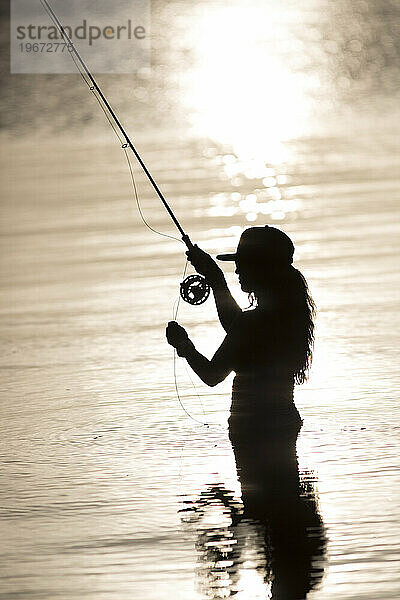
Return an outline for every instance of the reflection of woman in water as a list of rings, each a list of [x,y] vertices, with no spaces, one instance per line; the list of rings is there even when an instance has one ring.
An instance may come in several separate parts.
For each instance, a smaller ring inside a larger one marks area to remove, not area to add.
[[[243,492],[243,506],[222,483],[206,485],[199,496],[186,501],[181,511],[181,521],[197,531],[196,547],[199,555],[198,580],[201,591],[208,597],[217,598],[230,597],[237,593],[248,592],[240,597],[249,600],[255,598],[275,600],[304,600],[309,592],[319,586],[323,577],[326,546],[325,530],[319,513],[312,473],[302,472],[298,487],[279,491],[279,503],[271,510],[270,494],[264,486],[265,482],[261,481],[255,493],[260,500],[264,497],[265,503],[255,516],[246,504],[245,485]]]
[[[250,227],[243,232],[236,253],[217,256],[221,260],[234,260],[242,291],[248,292],[253,309],[242,312],[230,294],[222,271],[208,254],[195,247],[187,254],[189,259],[199,273],[205,275],[213,290],[219,317],[227,336],[210,361],[196,350],[184,329],[174,322],[169,323],[167,330],[167,341],[175,347],[179,356],[184,357],[195,372],[206,384],[213,386],[222,381],[233,370],[236,374],[233,385],[232,405],[229,423],[231,435],[244,437],[278,430],[289,433],[297,432],[301,426],[301,419],[293,401],[294,384],[304,382],[311,359],[314,327],[313,322],[314,305],[304,278],[292,264],[294,247],[289,237],[280,230],[273,227]]]
[[[218,384],[231,372],[235,371],[229,429],[242,491],[243,512],[240,518],[232,513],[232,525],[235,529],[241,520],[249,519],[265,529],[264,553],[270,568],[264,579],[270,581],[272,598],[290,600],[303,599],[321,578],[321,563],[325,544],[322,524],[313,494],[306,493],[300,481],[296,453],[296,441],[302,422],[293,400],[294,385],[305,381],[311,360],[314,334],[314,305],[304,278],[292,264],[294,247],[289,237],[274,227],[251,227],[243,232],[236,253],[217,256],[221,260],[234,260],[242,290],[248,293],[252,309],[242,312],[230,294],[222,271],[208,254],[195,247],[187,254],[189,259],[199,273],[206,277],[213,290],[219,318],[227,335],[210,361],[199,353],[183,328],[173,321],[167,325],[167,339],[204,382],[211,386]],[[241,561],[231,556],[234,570]],[[226,509],[230,511],[229,502],[224,502]]]

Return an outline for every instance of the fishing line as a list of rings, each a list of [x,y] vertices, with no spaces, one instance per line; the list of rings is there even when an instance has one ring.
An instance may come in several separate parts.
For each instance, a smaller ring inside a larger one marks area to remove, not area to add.
[[[194,382],[191,375],[186,362],[184,364],[186,372],[191,384],[200,403],[201,408],[202,410],[203,416],[206,417],[206,415],[201,395],[200,395]]]
[[[172,320],[176,321],[179,308],[181,299],[181,295],[179,295],[177,299],[174,303],[173,307],[173,311]],[[184,278],[187,272],[188,260],[186,260],[182,277]]]
[[[179,238],[160,232],[152,227],[147,221],[144,216],[141,206],[135,178],[132,164],[128,153],[126,147],[116,129],[104,107],[100,99],[90,85],[89,86],[114,132],[122,145],[123,150],[128,164],[131,180],[131,182],[139,214],[144,224],[153,232],[157,234],[183,243]],[[177,377],[176,360],[177,356],[176,349],[174,349],[173,365],[174,385],[179,404],[187,416],[195,422],[209,428],[209,424],[202,421],[191,415],[184,405],[180,395]],[[174,305],[174,311],[173,320],[176,322],[181,299],[181,293]],[[204,407],[200,397],[191,378],[189,376],[192,385],[200,401],[204,417],[205,415]],[[184,279],[187,271],[188,261],[186,260],[182,278]],[[87,83],[80,69],[78,69],[84,80]],[[78,66],[74,60],[77,67],[78,68]]]
[[[155,234],[186,244],[189,250],[194,246],[183,230],[152,177],[124,130],[107,100],[101,91],[54,12],[46,0],[40,0],[42,6],[59,31],[77,70],[86,85],[93,94],[122,147],[128,164],[134,196],[140,217],[145,226]],[[152,227],[147,221],[142,210],[135,178],[132,164],[128,152],[128,147],[132,151],[151,183],[182,236],[182,239],[159,231]],[[188,263],[186,260],[183,276],[184,280],[180,286],[180,294],[174,308],[174,320],[176,320],[181,298],[191,304],[202,304],[208,297],[210,293],[210,288],[203,276],[197,274],[185,277]],[[178,386],[176,371],[176,352],[174,348],[174,381],[177,397],[182,409],[189,418],[203,426],[209,427],[211,425],[196,418],[187,411],[181,399]],[[200,401],[203,413],[205,415],[203,403],[190,376],[189,377],[192,385]]]
[[[131,177],[131,181],[138,210],[143,222],[151,231],[164,237],[170,238],[182,242],[179,238],[157,231],[147,222],[142,212],[138,192],[131,161],[124,144],[122,147],[126,157]],[[192,415],[186,408],[183,403],[179,390],[176,365],[177,363],[177,353],[174,347],[173,360],[173,365],[174,385],[178,401],[185,414],[193,421],[206,427],[210,426],[208,423],[201,421]],[[173,311],[173,320],[176,322],[182,295],[180,293],[174,304]],[[190,381],[200,402],[203,414],[205,416],[204,407],[202,401],[190,376],[189,377]],[[187,271],[188,261],[186,260],[182,278],[184,279]]]
[[[200,395],[199,394],[187,367],[187,363],[185,361],[185,369],[190,381],[193,388],[199,400],[202,410],[204,417],[206,417],[203,403]],[[173,311],[173,320],[176,321],[180,304],[181,298],[180,294],[174,304]],[[186,261],[182,277],[184,279],[187,271],[188,261],[187,259]],[[174,363],[174,378],[176,382],[176,376],[175,361]]]
[[[74,45],[58,18],[49,4],[48,0],[40,0],[42,5],[62,36],[70,53],[74,55],[87,78],[92,85],[93,89],[97,92],[115,125],[125,140],[126,144],[134,154],[168,213],[181,235],[184,242],[187,246],[189,250],[194,247],[189,237],[184,231],[178,220],[171,209],[169,205],[143,161],[122,125],[113,109],[80,55]]]
[[[182,240],[189,250],[193,250],[193,244],[176,217],[136,149],[114,111],[68,35],[64,29],[61,23],[49,4],[48,0],[40,0],[43,7],[50,18],[56,26],[86,84],[95,95],[102,107],[103,111],[108,113],[108,117],[113,121],[113,125],[120,133],[125,141],[118,137],[124,149],[128,148],[132,151],[165,208],[181,235]],[[185,278],[180,287],[180,293],[184,301],[192,305],[199,305],[205,302],[208,298],[210,294],[210,287],[204,276],[197,274],[192,274]],[[156,231],[147,224],[147,226],[155,232],[168,237],[167,235]]]
[[[143,222],[150,230],[159,235],[182,242],[179,238],[157,231],[147,222],[143,214],[141,207],[135,178],[131,161],[124,144],[122,144],[122,148],[126,157],[129,169],[133,191],[140,216]],[[179,403],[186,415],[193,421],[206,427],[210,426],[208,423],[201,421],[192,415],[184,406],[179,390],[177,375],[176,363],[177,353],[174,347],[173,364],[174,386]],[[180,293],[174,304],[173,311],[173,320],[176,322],[181,299],[181,295]],[[111,126],[121,143],[123,143],[119,135],[100,101],[100,99],[94,94],[99,103]],[[200,402],[203,414],[205,416],[204,406],[190,375],[189,376],[190,381]],[[182,278],[184,279],[187,271],[188,261],[186,260]]]
[[[174,236],[160,232],[152,227],[147,221],[144,216],[142,210],[139,200],[138,192],[133,170],[132,164],[125,146],[123,144],[122,148],[124,151],[127,160],[130,173],[131,177],[131,180],[138,211],[143,222],[151,231],[161,236],[169,238],[177,241],[183,244],[182,240]]]
[[[177,382],[176,369],[176,363],[177,353],[175,347],[174,350],[173,360],[174,368],[174,380],[177,397],[181,407],[187,416],[194,421],[199,424],[205,427],[209,428],[210,424],[202,421],[198,419],[189,413],[182,402]]]
[[[180,238],[161,233],[148,224],[142,212],[141,205],[140,205],[138,192],[131,161],[125,147],[123,147],[124,152],[128,163],[131,179],[137,206],[139,213],[144,224],[152,231],[162,236],[170,238],[181,242]],[[201,421],[195,417],[185,408],[179,390],[176,365],[177,361],[177,353],[174,347],[173,360],[173,365],[174,385],[176,393],[180,406],[188,417],[195,422],[203,426],[207,427],[211,426],[208,423]],[[176,322],[181,299],[181,295],[180,293],[174,304],[173,311],[173,320]],[[204,406],[191,377],[189,376],[190,381],[200,402],[203,414],[205,416]],[[186,260],[182,278],[184,279],[187,271],[188,261]]]
[[[85,75],[75,57],[73,52],[69,51],[72,59],[77,70],[84,82],[92,93],[98,103],[110,126],[118,139],[125,154],[128,164],[131,177],[131,180],[135,198],[139,214],[143,223],[147,227],[153,232],[161,236],[165,237],[184,243],[181,239],[161,232],[153,228],[147,221],[144,216],[140,203],[135,179],[131,162],[127,150],[127,145],[122,138],[110,117],[108,112],[100,96],[96,93],[96,89]],[[51,14],[42,0],[40,0],[48,15],[51,17]],[[63,31],[61,30],[61,34],[66,44],[67,43]]]
[[[177,353],[174,347],[173,362],[174,385],[178,400],[183,410],[187,416],[195,422],[200,424],[205,427],[209,428],[211,424],[201,421],[195,417],[187,410],[183,404],[180,394],[178,385],[177,374]],[[176,321],[181,299],[181,295],[179,295],[173,306],[173,320]],[[200,402],[203,414],[205,416],[204,406],[200,396],[197,391],[196,387],[186,368],[192,386]],[[187,271],[188,261],[186,260],[182,278],[184,278]]]

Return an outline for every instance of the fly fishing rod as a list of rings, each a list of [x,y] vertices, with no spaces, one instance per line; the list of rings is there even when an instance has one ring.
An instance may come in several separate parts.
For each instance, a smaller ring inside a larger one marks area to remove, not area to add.
[[[139,163],[151,184],[179,232],[182,240],[187,247],[189,251],[194,247],[189,237],[183,229],[135,147],[107,99],[70,38],[68,34],[47,0],[39,0],[60,33],[67,46],[72,58],[74,55],[78,62],[74,61],[80,74],[80,65],[90,82],[90,90],[97,92],[99,102],[107,117],[113,122],[125,141],[122,147],[130,149]],[[196,274],[190,275],[180,284],[180,293],[183,300],[193,305],[198,305],[204,303],[207,299],[210,293],[210,287],[202,275]],[[132,178],[133,174],[131,170]]]

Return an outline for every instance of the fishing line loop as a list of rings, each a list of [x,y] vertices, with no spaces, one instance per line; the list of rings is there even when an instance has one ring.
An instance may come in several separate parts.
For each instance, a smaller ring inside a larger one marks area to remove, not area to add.
[[[141,159],[131,143],[123,142],[122,134],[127,137],[115,114],[101,91],[96,85],[92,85],[93,78],[83,61],[46,0],[40,0],[45,11],[55,24],[66,44],[68,50],[78,72],[85,83],[96,99],[108,122],[117,137],[126,156],[131,177],[131,181],[139,213],[143,222],[150,230],[159,235],[173,239],[187,245],[185,238],[190,242],[189,238],[185,234]],[[182,239],[162,233],[151,227],[144,217],[140,204],[139,197],[131,161],[126,148],[131,149],[154,187],[164,205],[183,237]],[[192,305],[199,305],[206,301],[210,293],[210,288],[204,277],[196,274],[185,278],[180,287],[180,294],[174,312],[176,321],[180,298]],[[179,392],[176,371],[176,353],[174,349],[174,374],[175,386],[178,400],[183,410],[190,419],[207,428],[211,426],[219,427],[218,424],[204,422],[191,415],[183,405]],[[186,261],[183,277],[185,277],[187,266]],[[203,414],[205,415],[204,408],[198,395],[202,406]],[[195,387],[192,380],[192,387]]]

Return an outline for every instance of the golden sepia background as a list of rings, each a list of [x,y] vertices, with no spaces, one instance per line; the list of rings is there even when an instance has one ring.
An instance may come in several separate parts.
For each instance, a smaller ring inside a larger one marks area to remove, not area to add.
[[[400,4],[395,0],[207,0],[167,1],[152,0],[151,66],[131,75],[98,75],[99,82],[191,239],[212,254],[233,249],[244,226],[269,223],[284,229],[296,243],[295,263],[306,275],[318,307],[316,352],[310,381],[296,391],[295,401],[305,421],[298,445],[300,471],[314,488],[326,535],[322,577],[306,597],[314,600],[400,597],[398,546],[400,535],[399,484],[399,268]],[[249,554],[238,562],[235,582],[222,578],[217,591],[209,583],[196,525],[188,526],[178,513],[184,497],[195,503],[204,490],[222,485],[241,497],[232,452],[223,429],[205,429],[186,417],[175,392],[172,354],[164,339],[164,325],[171,319],[185,260],[181,243],[154,235],[139,219],[125,157],[108,124],[79,75],[9,75],[8,5],[1,6],[1,305],[2,356],[1,451],[2,484],[0,494],[2,532],[0,598],[129,600],[187,600],[234,595],[242,600],[271,598],[262,544],[250,527],[238,533]],[[196,392],[181,361],[177,365],[178,386],[184,407],[198,419],[223,425],[228,415],[230,380],[210,391],[195,380]],[[209,355],[223,337],[211,301],[201,307],[179,306],[178,320],[189,329],[200,350]],[[138,166],[134,166],[141,206],[147,221],[158,230],[175,235],[174,226]],[[242,307],[248,305],[228,267],[228,280]],[[214,513],[211,530],[224,530],[226,516]]]

